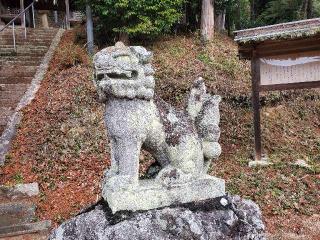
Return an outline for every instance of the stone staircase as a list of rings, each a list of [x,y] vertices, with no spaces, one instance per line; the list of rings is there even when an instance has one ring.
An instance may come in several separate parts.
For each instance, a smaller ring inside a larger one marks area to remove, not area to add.
[[[25,239],[42,240],[47,239],[50,229],[51,225],[51,221],[37,221],[36,216],[36,207],[32,201],[32,198],[37,197],[39,193],[38,183],[34,183],[30,184],[21,184],[11,187],[0,186],[0,240],[19,240]]]
[[[12,31],[11,27],[6,29],[0,33],[0,113],[1,111],[0,120],[0,136],[1,136],[11,115],[13,114],[16,107],[22,97],[28,88],[42,60],[47,52],[54,37],[56,36],[58,29],[54,28],[44,29],[27,29],[27,39],[24,38],[24,30],[18,27],[15,32],[16,32],[17,53],[15,52],[13,46]]]

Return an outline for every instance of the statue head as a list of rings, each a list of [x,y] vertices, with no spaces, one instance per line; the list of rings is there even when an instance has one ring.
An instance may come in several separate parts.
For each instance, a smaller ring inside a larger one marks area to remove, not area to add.
[[[153,76],[154,71],[150,63],[152,58],[152,53],[144,48],[139,46],[127,47],[122,42],[118,42],[114,46],[106,48],[97,53],[93,58],[94,68],[94,78],[100,100],[105,101],[109,98],[127,98],[132,99],[136,98],[148,100],[152,99],[154,95],[155,80]]]

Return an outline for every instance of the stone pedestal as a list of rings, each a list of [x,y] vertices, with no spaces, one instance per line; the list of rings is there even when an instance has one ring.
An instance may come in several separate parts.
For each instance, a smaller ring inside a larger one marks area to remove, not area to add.
[[[186,203],[193,202],[220,197],[225,195],[225,181],[221,179],[207,175],[200,176],[201,177],[184,182],[180,182],[170,181],[170,179],[162,179],[162,181],[158,178],[155,180],[141,180],[136,186],[123,187],[119,187],[119,182],[124,183],[118,179],[114,181],[110,181],[105,184],[103,190],[103,197],[107,200],[110,207],[114,213],[121,210],[127,210],[131,211],[146,210],[169,206],[178,203]]]

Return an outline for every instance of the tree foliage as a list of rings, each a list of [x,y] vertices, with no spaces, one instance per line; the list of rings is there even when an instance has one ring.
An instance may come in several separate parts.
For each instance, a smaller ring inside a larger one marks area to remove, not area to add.
[[[100,36],[103,35],[114,38],[116,33],[120,35],[123,33],[132,37],[147,36],[156,36],[162,33],[169,32],[174,28],[172,26],[184,24],[183,30],[194,31],[200,28],[201,12],[201,4],[202,0],[90,0],[76,0],[80,6],[84,6],[87,2],[91,5],[95,19],[95,28]],[[215,15],[226,14],[226,27],[230,35],[235,30],[298,20],[316,17],[320,17],[320,0],[212,0],[214,3]]]
[[[320,17],[320,0],[227,0],[226,8],[229,21],[228,26],[233,30],[266,25],[288,22],[292,21],[305,19],[309,18]]]
[[[319,13],[317,9],[319,5],[319,1],[301,0],[272,0],[267,3],[266,7],[259,17],[259,21],[264,25],[269,24],[273,24],[298,20],[319,16]]]
[[[118,33],[126,33],[130,36],[135,36],[140,34],[155,35],[169,31],[174,23],[175,23],[180,19],[184,0],[93,0],[88,2],[92,6],[93,14],[98,18],[98,22],[100,29],[108,29]],[[84,6],[87,1],[84,0],[80,0],[77,2]]]

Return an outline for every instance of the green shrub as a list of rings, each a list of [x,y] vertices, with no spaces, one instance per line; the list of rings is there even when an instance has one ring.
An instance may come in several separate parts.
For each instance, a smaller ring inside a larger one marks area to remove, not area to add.
[[[70,68],[74,66],[83,64],[84,65],[89,65],[91,64],[90,59],[88,55],[84,46],[80,46],[74,42],[77,40],[77,31],[69,31],[64,34],[59,46],[55,52],[52,62],[55,63],[50,67],[53,69],[61,71],[62,70]]]
[[[80,64],[87,63],[87,57],[85,49],[84,49],[79,46],[72,43],[67,43],[69,44],[66,44],[56,52],[60,55],[60,69],[66,69]]]

